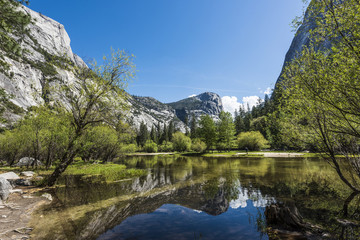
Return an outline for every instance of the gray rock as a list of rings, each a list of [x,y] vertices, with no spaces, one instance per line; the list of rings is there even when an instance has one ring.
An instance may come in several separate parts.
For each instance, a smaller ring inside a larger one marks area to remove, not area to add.
[[[13,180],[20,179],[20,177],[16,174],[13,172],[9,172],[1,174],[0,173],[0,177],[1,177],[7,180]]]
[[[21,172],[20,175],[22,176],[29,177],[33,177],[35,173],[32,171],[23,171],[25,172]]]
[[[35,160],[34,158],[30,157],[24,157],[19,160],[19,162],[15,165],[18,167],[31,167],[33,164]],[[36,160],[36,165],[39,166],[43,166],[42,162],[41,162],[38,160]]]
[[[15,179],[15,184],[19,186],[32,186],[32,181],[28,179],[17,179],[16,181]]]
[[[10,190],[12,190],[12,186],[11,185],[5,178],[1,177],[0,178],[0,200],[4,201],[7,200],[8,197],[10,193]]]
[[[53,199],[51,194],[47,193],[46,193],[41,196],[49,200],[50,201],[54,200]]]
[[[191,97],[175,102],[167,104],[175,109],[177,117],[183,121],[185,121],[186,116],[189,118],[194,114],[197,120],[199,119],[201,115],[208,115],[212,117],[215,121],[219,120],[219,116],[220,112],[224,110],[221,98],[218,94],[209,92],[205,92],[196,96]],[[190,122],[191,118],[187,120]]]

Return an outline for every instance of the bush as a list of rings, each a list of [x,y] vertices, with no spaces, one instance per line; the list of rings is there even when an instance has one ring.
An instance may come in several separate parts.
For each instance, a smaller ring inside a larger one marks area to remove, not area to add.
[[[169,142],[165,141],[159,146],[159,150],[162,152],[172,152],[173,150],[173,146],[172,142]]]
[[[200,139],[196,138],[197,139],[194,139],[192,144],[191,149],[196,152],[200,152],[198,153],[204,152],[207,148],[206,144],[202,141]]]
[[[260,132],[256,131],[251,131],[249,132],[243,132],[239,134],[237,140],[238,146],[240,149],[244,149],[247,148],[250,150],[259,150],[264,149],[270,147],[268,144],[268,142],[263,136]]]
[[[175,151],[181,152],[190,151],[191,149],[191,139],[181,132],[177,132],[172,135],[172,137],[173,147]]]
[[[129,144],[121,146],[120,151],[122,153],[133,153],[137,151],[137,145],[135,144]]]
[[[158,147],[156,143],[151,140],[147,140],[143,148],[144,151],[150,153],[156,153],[158,151]]]

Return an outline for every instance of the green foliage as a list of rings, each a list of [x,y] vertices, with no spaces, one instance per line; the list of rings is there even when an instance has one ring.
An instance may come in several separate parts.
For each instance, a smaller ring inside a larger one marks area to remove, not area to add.
[[[192,149],[193,151],[201,153],[205,151],[207,148],[206,144],[202,141],[200,139],[196,138],[197,139],[193,139],[191,147],[191,151]]]
[[[47,185],[54,185],[56,181],[61,174],[72,163],[75,156],[80,151],[78,144],[87,129],[91,126],[95,126],[102,123],[109,125],[116,126],[123,110],[127,107],[124,102],[125,94],[124,87],[126,87],[127,81],[133,77],[135,73],[135,67],[132,62],[134,57],[121,50],[115,51],[112,49],[110,56],[103,58],[103,65],[99,66],[94,61],[90,69],[86,68],[74,69],[75,74],[78,80],[76,86],[72,85],[63,86],[58,94],[68,103],[68,107],[64,111],[71,116],[69,119],[71,127],[71,136],[58,165],[48,180]],[[79,91],[74,92],[74,88]]]
[[[159,144],[159,151],[164,152],[172,152],[174,149],[173,144],[172,142],[168,142],[164,141],[160,146]]]
[[[106,162],[113,160],[117,155],[120,148],[118,137],[118,134],[114,128],[110,126],[101,124],[97,126],[91,127],[87,129],[81,140],[81,151],[80,155],[83,159],[88,161],[91,160],[100,160]]]
[[[30,156],[43,162],[48,167],[50,167],[54,160],[60,157],[63,152],[63,149],[69,138],[68,124],[69,125],[68,115],[50,110],[45,107],[41,107],[37,108],[32,108],[33,111],[28,113],[23,120],[21,120],[15,129],[6,131],[1,135],[2,143],[2,151],[3,157],[7,156],[7,160],[10,165],[14,164],[20,157],[26,156]]]
[[[149,141],[149,134],[146,124],[143,122],[141,122],[138,135],[137,137],[137,141],[140,146],[144,146],[147,141],[148,139]]]
[[[127,144],[123,145],[120,145],[120,149],[119,152],[122,153],[133,153],[137,151],[138,149],[137,145],[135,144]]]
[[[195,114],[192,114],[191,120],[190,133],[190,137],[193,139],[197,137],[197,126]]]
[[[327,152],[333,164],[341,179],[354,191],[360,191],[360,177],[358,165],[353,163],[359,158],[360,122],[359,112],[360,106],[359,92],[360,78],[360,14],[360,3],[356,0],[351,0],[338,2],[331,0],[324,0],[320,1],[313,1],[310,5],[307,12],[308,17],[303,22],[310,20],[315,22],[317,27],[310,33],[310,44],[304,47],[300,55],[287,66],[283,75],[282,108],[286,116],[283,120],[285,126],[293,126],[297,131],[292,131],[296,134],[300,132],[306,136],[304,140],[310,140],[322,151]],[[337,153],[343,153],[346,159],[344,166],[335,157]],[[330,46],[329,49],[323,46]]]
[[[250,150],[259,150],[264,149],[269,147],[268,142],[263,136],[260,132],[256,131],[251,131],[249,132],[244,132],[239,134],[238,137],[237,141],[238,145],[239,148],[242,149],[248,148]]]
[[[215,124],[213,120],[210,116],[206,115],[202,115],[199,122],[199,127],[197,131],[197,133],[202,141],[206,143],[207,149],[211,149],[215,144],[217,135],[216,137],[216,135],[217,133]]]
[[[177,132],[172,135],[173,150],[180,152],[190,151],[191,147],[191,139],[184,134],[180,132]]]
[[[230,151],[233,146],[234,146],[235,140],[235,128],[231,114],[232,113],[222,111],[219,116],[220,120],[217,124],[217,133],[218,131],[217,138],[217,149],[220,150],[225,150]]]
[[[156,153],[158,151],[158,147],[156,143],[151,140],[147,140],[143,147],[143,149],[145,152],[152,153]]]

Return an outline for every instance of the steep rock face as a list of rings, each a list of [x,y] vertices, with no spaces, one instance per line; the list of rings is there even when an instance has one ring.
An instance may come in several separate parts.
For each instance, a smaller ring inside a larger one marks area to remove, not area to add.
[[[315,18],[320,17],[321,17],[321,15],[315,16],[311,16],[308,9],[305,14],[304,18],[303,23],[299,28],[296,33],[293,39],[289,49],[286,54],[282,70],[277,80],[275,87],[275,89],[281,87],[282,75],[286,66],[294,59],[299,56],[304,48],[309,46],[312,40],[311,37],[311,31],[315,29],[316,27],[316,22]],[[316,49],[328,49],[332,46],[331,45],[329,41],[325,41],[320,45],[316,46]],[[311,2],[310,5],[308,6],[311,6]]]
[[[205,92],[196,96],[184,99],[177,102],[169,103],[168,105],[175,109],[177,117],[184,122],[186,117],[190,118],[193,113],[197,119],[202,115],[210,115],[213,119],[217,120],[219,115],[222,110],[223,112],[223,106],[221,98],[218,94],[209,92]]]
[[[70,39],[65,30],[63,25],[24,6],[20,6],[20,10],[31,16],[32,22],[28,26],[29,34],[25,36],[20,46],[26,50],[21,59],[16,60],[5,57],[6,62],[10,64],[10,73],[14,76],[11,78],[0,72],[0,87],[5,89],[7,93],[13,95],[12,102],[25,109],[28,107],[38,105],[44,102],[43,95],[44,85],[52,78],[63,81],[64,84],[74,82],[75,78],[71,71],[69,71],[55,67],[51,67],[46,64],[50,56],[58,56],[64,59],[68,59],[78,66],[84,66],[85,64],[79,57],[72,52],[70,45]],[[56,72],[49,74],[47,70],[55,70]]]

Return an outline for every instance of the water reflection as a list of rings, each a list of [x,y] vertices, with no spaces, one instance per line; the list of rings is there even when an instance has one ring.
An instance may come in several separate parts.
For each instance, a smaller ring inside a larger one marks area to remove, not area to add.
[[[265,207],[276,202],[295,204],[305,219],[330,225],[334,223],[330,221],[343,208],[338,204],[350,195],[327,163],[319,160],[297,159],[235,159],[209,159],[198,157],[171,157],[130,157],[121,161],[130,167],[148,169],[148,175],[122,182],[105,183],[102,178],[92,179],[84,179],[78,176],[74,176],[64,179],[65,187],[54,189],[55,202],[38,213],[39,217],[33,220],[32,225],[36,227],[33,233],[34,239],[199,239],[268,239],[264,214]],[[353,205],[349,204],[349,209],[353,210]]]

